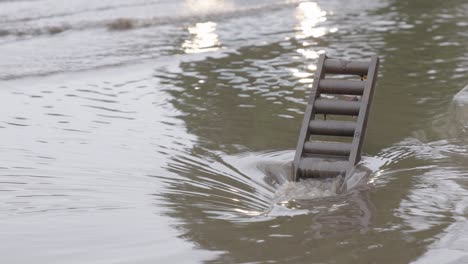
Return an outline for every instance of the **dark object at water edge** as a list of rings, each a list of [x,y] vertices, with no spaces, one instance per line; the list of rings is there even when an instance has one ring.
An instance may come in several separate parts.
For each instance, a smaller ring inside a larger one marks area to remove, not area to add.
[[[378,56],[372,56],[370,60],[364,61],[350,61],[329,58],[323,54],[319,59],[310,97],[307,105],[299,137],[293,164],[294,173],[293,180],[297,181],[304,178],[323,177],[332,177],[349,173],[352,169],[361,159],[361,151],[367,126],[367,122],[377,76],[379,61]],[[341,77],[354,77],[354,79],[345,79]],[[340,78],[330,78],[329,74]]]

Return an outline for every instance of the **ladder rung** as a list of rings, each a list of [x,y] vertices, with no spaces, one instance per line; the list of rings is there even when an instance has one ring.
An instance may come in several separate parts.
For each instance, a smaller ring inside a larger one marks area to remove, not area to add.
[[[304,151],[307,153],[311,154],[324,155],[343,156],[347,156],[350,154],[351,148],[352,145],[350,143],[334,142],[310,142],[310,141],[305,143],[304,147]]]
[[[342,74],[363,75],[367,75],[369,66],[370,66],[370,61],[349,61],[337,59],[326,59],[324,63],[324,67],[325,73],[334,74]]]
[[[366,81],[338,80],[340,79],[322,79],[319,83],[319,88],[321,93],[336,94],[359,95],[363,94]]]
[[[356,116],[359,114],[360,106],[360,102],[356,101],[349,101],[329,99],[317,99],[315,102],[315,112],[318,114],[326,114],[347,115]]]
[[[350,137],[354,136],[354,134],[356,127],[356,123],[351,121],[339,121],[331,120],[327,121],[319,120],[312,120],[309,124],[309,130],[311,134],[319,135],[338,136],[345,136]]]
[[[349,161],[329,161],[317,158],[302,158],[299,165],[300,174],[300,178],[323,177],[334,177],[339,175],[345,173],[349,165]]]

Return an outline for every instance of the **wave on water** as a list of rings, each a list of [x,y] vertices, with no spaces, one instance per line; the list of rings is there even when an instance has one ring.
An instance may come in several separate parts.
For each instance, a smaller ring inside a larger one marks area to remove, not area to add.
[[[362,185],[366,185],[370,175],[384,163],[376,158],[367,158],[357,167],[352,175],[347,178],[339,177],[324,179],[309,179],[296,182],[290,181],[292,169],[291,162],[294,153],[290,151],[282,151],[241,154],[233,156],[208,154],[203,150],[198,150],[197,153],[205,153],[202,158],[184,155],[177,155],[167,169],[175,175],[161,177],[168,186],[170,192],[159,195],[169,204],[179,204],[178,200],[192,200],[192,205],[210,215],[211,218],[245,222],[267,221],[277,217],[317,213],[316,205],[326,203],[326,198],[331,197],[333,202],[337,199],[344,203],[347,196]],[[368,168],[364,164],[373,164],[373,169]],[[209,160],[206,156],[212,156]]]
[[[258,2],[247,4],[243,2],[239,4],[231,1],[208,1],[203,4],[193,1],[180,1],[169,4],[162,2],[147,2],[128,4],[119,4],[104,6],[97,4],[95,8],[84,7],[78,8],[74,11],[69,10],[65,7],[49,10],[50,12],[42,11],[42,1],[38,1],[39,8],[32,5],[25,8],[31,12],[23,14],[18,14],[19,7],[4,8],[5,13],[0,11],[0,26],[0,37],[11,36],[22,37],[59,34],[66,31],[79,30],[107,29],[111,31],[119,31],[167,25],[180,25],[197,22],[203,20],[221,20],[255,15],[259,12],[269,12],[289,6],[295,5],[299,1],[290,1],[286,2],[276,1],[272,3],[264,2]],[[11,9],[16,15],[10,17],[6,12]],[[39,13],[34,15],[34,11]]]

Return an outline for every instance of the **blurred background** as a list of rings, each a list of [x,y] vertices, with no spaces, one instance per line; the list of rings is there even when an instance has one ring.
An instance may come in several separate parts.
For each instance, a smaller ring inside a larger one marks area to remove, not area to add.
[[[464,242],[468,239],[467,207],[468,167],[466,98],[456,94],[468,83],[468,2],[464,0],[349,0],[308,1],[284,0],[105,0],[101,1],[17,0],[0,0],[0,215],[0,252],[2,263],[363,263],[468,263],[468,251]],[[353,188],[340,192],[336,180],[315,180],[299,183],[278,183],[276,179],[288,177],[303,113],[319,55],[325,53],[332,58],[365,59],[374,54],[380,55],[381,65],[364,148],[363,164],[373,171]]]

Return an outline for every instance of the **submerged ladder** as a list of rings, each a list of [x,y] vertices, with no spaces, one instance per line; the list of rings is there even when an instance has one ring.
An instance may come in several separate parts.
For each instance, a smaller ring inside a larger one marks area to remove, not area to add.
[[[320,177],[331,177],[347,174],[360,161],[362,145],[364,140],[370,106],[376,81],[379,62],[378,56],[373,56],[369,61],[349,61],[329,58],[323,54],[319,59],[310,97],[306,109],[299,137],[294,160],[294,181],[305,178]],[[341,77],[354,77],[354,80],[339,78],[327,78],[337,74]]]

